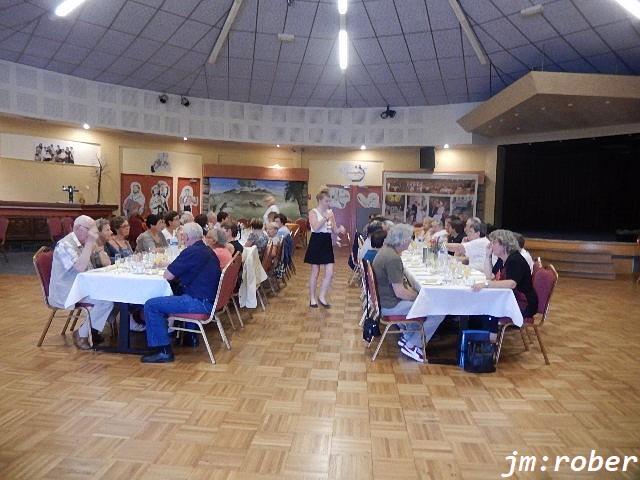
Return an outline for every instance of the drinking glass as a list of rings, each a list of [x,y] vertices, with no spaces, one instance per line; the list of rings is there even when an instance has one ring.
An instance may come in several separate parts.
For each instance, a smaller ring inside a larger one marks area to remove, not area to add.
[[[118,272],[120,270],[122,262],[122,258],[121,254],[115,254],[114,259],[114,264],[116,267],[116,272]]]

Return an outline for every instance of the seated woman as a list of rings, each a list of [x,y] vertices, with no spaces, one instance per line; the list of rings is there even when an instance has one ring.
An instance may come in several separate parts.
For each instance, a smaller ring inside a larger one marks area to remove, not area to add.
[[[363,257],[363,260],[366,260],[370,262],[373,262],[377,254],[379,249],[383,246],[383,243],[387,235],[387,232],[381,228],[373,232],[370,236],[370,241],[371,249],[369,249]]]
[[[361,261],[371,248],[371,236],[375,231],[385,230],[385,226],[384,221],[373,219],[366,227],[366,237],[363,243],[362,247],[359,248],[358,253],[358,257]]]
[[[243,245],[237,240],[238,232],[238,225],[233,221],[227,218],[221,225],[222,229],[225,233],[228,244],[233,247],[232,255],[238,252],[242,255],[243,249]]]
[[[162,252],[168,246],[166,238],[162,233],[164,226],[164,221],[160,215],[151,214],[147,217],[146,224],[148,229],[137,238],[136,243],[136,252]]]
[[[127,257],[133,254],[133,250],[127,238],[130,232],[130,228],[129,223],[125,217],[121,216],[118,216],[111,219],[110,223],[110,227],[113,234],[112,238],[105,244],[105,249],[113,263],[116,254],[120,255],[122,258]]]
[[[207,232],[209,228],[208,225],[208,220],[206,214],[200,214],[195,216],[193,221],[199,225],[203,228],[203,232]]]
[[[538,305],[538,297],[533,287],[532,276],[529,266],[520,252],[520,246],[515,235],[511,231],[498,229],[487,236],[490,242],[486,250],[484,270],[485,274],[489,280],[477,283],[472,287],[476,292],[484,288],[504,288],[512,290],[524,318],[531,317],[536,313]],[[495,333],[497,329],[497,319],[493,317],[483,317],[481,328]],[[500,264],[494,273],[491,258],[492,254],[498,257]]]
[[[425,241],[430,242],[435,242],[446,241],[447,237],[447,232],[440,221],[436,219],[429,219],[429,222],[424,225],[425,231]]]
[[[263,230],[263,223],[261,219],[257,218],[252,218],[250,222],[251,233],[249,235],[245,243],[245,247],[256,246],[260,257],[262,259],[264,253],[268,243],[268,238],[266,234]]]
[[[446,243],[447,249],[458,257],[462,257],[462,262],[467,264],[472,268],[483,272],[487,248],[491,242],[485,236],[486,227],[478,217],[472,217],[467,220],[465,229],[466,237],[466,241],[462,243]]]
[[[102,268],[111,265],[111,261],[110,256],[105,247],[112,238],[112,232],[110,226],[109,220],[101,218],[96,221],[96,226],[98,230],[98,237],[95,243],[94,248],[91,254],[90,259],[93,268]]]
[[[232,253],[233,247],[228,244],[225,232],[220,228],[215,228],[208,231],[205,238],[207,245],[211,248],[218,258],[220,265],[220,267],[224,269],[232,260]]]
[[[448,217],[445,225],[445,229],[448,235],[448,243],[454,243],[458,244],[462,243],[465,233],[464,231],[465,225],[459,217],[455,216]]]
[[[272,243],[277,245],[280,241],[281,239],[278,235],[278,225],[274,222],[270,222],[266,225],[265,229],[268,239],[272,241]]]
[[[372,263],[372,267],[376,275],[382,315],[407,315],[417,297],[417,291],[404,285],[404,269],[401,257],[401,253],[406,250],[412,241],[413,227],[405,224],[396,224],[389,230],[383,244]],[[419,325],[414,324],[408,326],[398,343],[403,354],[417,361],[424,361],[424,353],[419,332]],[[423,325],[425,339],[425,343],[429,341],[436,330],[445,317],[444,315],[427,317]]]

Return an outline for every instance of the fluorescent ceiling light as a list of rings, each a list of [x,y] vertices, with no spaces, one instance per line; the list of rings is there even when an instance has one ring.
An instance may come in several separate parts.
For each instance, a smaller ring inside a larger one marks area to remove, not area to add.
[[[338,0],[338,10],[340,15],[344,15],[347,13],[348,7],[348,0]]]
[[[640,19],[640,0],[614,0],[623,7],[630,13],[639,19]]]
[[[184,136],[186,137],[183,137],[183,141],[188,141],[188,137]]]
[[[443,146],[444,149],[448,149],[450,148],[449,144],[445,143]]]
[[[366,144],[365,146],[364,144],[360,146],[360,150],[366,150],[367,146],[366,148]]]
[[[56,7],[55,12],[56,16],[65,17],[83,3],[86,0],[65,0]]]
[[[90,129],[90,125],[88,123],[84,123],[83,125],[83,129],[87,130]]]
[[[339,65],[342,70],[346,70],[348,63],[348,35],[346,30],[342,29],[339,32],[338,42],[339,41],[338,47],[339,53]]]

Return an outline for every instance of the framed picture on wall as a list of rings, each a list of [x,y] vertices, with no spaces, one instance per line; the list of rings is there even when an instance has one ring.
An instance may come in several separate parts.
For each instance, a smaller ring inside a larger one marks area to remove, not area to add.
[[[191,212],[194,216],[200,214],[200,178],[184,178],[180,177],[177,184],[178,186],[178,212],[182,213],[186,211]]]
[[[412,224],[421,223],[428,217],[443,222],[446,217],[453,214],[457,215],[464,220],[476,215],[476,209],[478,190],[478,175],[472,174],[431,174],[416,172],[383,172],[383,215],[393,221]]]
[[[171,210],[172,198],[172,189],[173,181],[172,177],[132,174],[121,174],[121,207],[123,215],[128,218],[133,215],[140,215],[144,217],[151,213],[159,215],[163,215]]]

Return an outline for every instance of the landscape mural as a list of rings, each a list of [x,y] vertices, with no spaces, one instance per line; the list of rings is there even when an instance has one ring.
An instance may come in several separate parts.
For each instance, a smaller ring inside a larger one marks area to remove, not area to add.
[[[209,177],[204,179],[203,204],[205,211],[224,211],[237,219],[243,218],[248,219],[255,217],[261,218],[266,208],[263,204],[264,197],[270,195],[274,196],[281,212],[292,221],[300,217],[307,217],[308,212],[307,201],[307,182],[291,181],[239,179]]]

